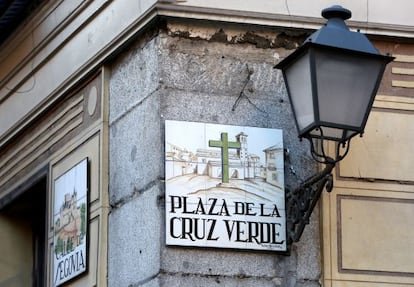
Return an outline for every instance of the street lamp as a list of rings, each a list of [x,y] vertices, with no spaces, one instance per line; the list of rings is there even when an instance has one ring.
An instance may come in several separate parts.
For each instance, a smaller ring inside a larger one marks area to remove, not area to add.
[[[351,11],[340,6],[336,5],[322,10],[322,16],[328,20],[324,26],[306,39],[303,45],[278,64],[276,68],[281,69],[284,78],[300,138],[309,140],[311,147],[311,153],[314,159],[327,165],[324,170],[308,179],[297,189],[287,194],[287,206],[288,242],[298,241],[323,189],[332,190],[332,170],[336,162],[344,158],[349,150],[351,138],[357,135],[362,135],[377,91],[387,64],[395,58],[381,55],[364,34],[350,31],[343,20],[351,18]],[[332,158],[326,154],[324,147],[326,141],[333,141],[335,145],[335,153]]]

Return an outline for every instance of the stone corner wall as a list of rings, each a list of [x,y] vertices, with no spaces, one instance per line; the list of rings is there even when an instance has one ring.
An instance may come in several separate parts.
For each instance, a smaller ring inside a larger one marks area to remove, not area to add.
[[[269,252],[170,247],[165,246],[164,193],[164,123],[166,119],[283,129],[284,147],[290,150],[290,156],[285,159],[285,181],[287,186],[296,186],[298,182],[317,169],[310,157],[307,144],[298,141],[289,102],[280,72],[273,67],[278,60],[291,52],[304,36],[270,29],[216,23],[194,22],[182,22],[172,19],[154,35],[137,40],[113,61],[110,82],[110,179],[110,196],[108,286],[320,286],[321,271],[318,214],[314,214],[299,244],[293,245],[290,256]]]

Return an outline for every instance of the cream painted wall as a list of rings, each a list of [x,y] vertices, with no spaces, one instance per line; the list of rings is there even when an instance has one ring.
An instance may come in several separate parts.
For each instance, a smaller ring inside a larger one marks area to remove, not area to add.
[[[312,17],[320,17],[321,9],[334,5],[340,5],[351,10],[353,14],[352,20],[357,21],[373,23],[378,23],[408,26],[414,26],[414,19],[411,14],[414,8],[414,2],[410,0],[397,0],[393,1],[385,0],[323,0],[316,1],[302,0],[292,0],[276,1],[262,0],[250,1],[228,0],[227,1],[215,0],[208,1],[200,0],[178,1],[179,5],[185,6],[202,7],[209,8],[234,10],[275,14],[279,14],[295,16]]]
[[[16,219],[10,218],[1,214],[0,217],[0,251],[2,255],[0,259],[0,287],[15,286],[29,286],[31,282],[32,258],[33,254],[32,245],[32,234],[30,226],[26,222]]]

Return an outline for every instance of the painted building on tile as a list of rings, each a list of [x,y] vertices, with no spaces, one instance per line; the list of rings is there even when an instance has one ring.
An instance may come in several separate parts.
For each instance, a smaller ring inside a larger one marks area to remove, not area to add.
[[[248,179],[261,178],[270,183],[277,184],[279,176],[277,176],[277,166],[283,165],[283,149],[278,146],[269,147],[264,150],[265,158],[265,164],[260,164],[260,156],[249,153],[246,139],[248,135],[241,132],[236,137],[236,142],[240,143],[241,148],[235,151],[229,150],[229,169],[230,177],[234,179]],[[165,147],[166,151],[167,168],[170,164],[172,169],[166,168],[166,179],[187,174],[207,175],[214,178],[221,178],[222,174],[222,168],[221,155],[220,151],[209,148],[198,148],[195,153],[171,143],[167,142]]]

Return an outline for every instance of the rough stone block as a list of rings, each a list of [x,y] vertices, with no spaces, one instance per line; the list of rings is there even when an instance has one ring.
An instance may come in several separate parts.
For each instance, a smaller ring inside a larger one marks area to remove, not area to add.
[[[159,272],[160,266],[160,237],[161,213],[158,207],[158,203],[160,192],[158,185],[141,194],[137,195],[121,206],[111,210],[109,218],[109,230],[108,234],[109,238],[108,265],[109,276],[108,277],[109,286],[138,286],[156,277]],[[157,286],[154,282],[147,286]]]
[[[258,287],[271,287],[282,286],[279,284],[280,280],[279,279],[263,278],[240,278],[236,277],[214,276],[205,276],[183,275],[179,275],[172,276],[170,275],[161,277],[161,286],[170,287],[212,287],[216,286],[219,287],[223,286],[230,287],[247,287],[251,286]]]
[[[193,41],[185,39],[170,38],[162,42],[163,54],[162,67],[166,67],[161,72],[162,81],[164,85],[170,88],[201,93],[220,94],[223,96],[231,96],[238,95],[241,91],[247,82],[246,90],[255,91],[260,93],[265,92],[275,92],[276,88],[283,81],[278,70],[273,69],[275,62],[275,58],[271,56],[272,51],[261,50],[262,53],[257,53],[257,49],[244,45],[227,45],[223,43],[212,43],[205,41]]]
[[[197,274],[205,276],[221,275],[225,276],[254,277],[266,277],[273,278],[282,277],[291,270],[296,270],[295,258],[286,256],[277,256],[276,253],[251,252],[247,251],[232,251],[212,249],[187,249],[166,247],[162,252],[162,256],[161,267],[163,271],[174,273],[182,272],[185,274]]]
[[[122,116],[130,109],[159,88],[159,69],[158,42],[156,37],[143,46],[141,43],[136,44],[113,65],[110,80],[110,123]]]
[[[318,280],[321,275],[320,241],[319,234],[319,226],[318,222],[319,214],[318,205],[313,212],[310,220],[310,224],[305,228],[301,241],[297,245],[298,259],[297,274],[298,280]]]
[[[115,204],[124,197],[128,196],[136,192],[140,192],[148,186],[159,180],[162,171],[163,153],[162,135],[160,129],[159,104],[159,97],[155,94],[148,98],[110,126],[110,203]]]

